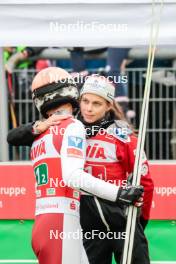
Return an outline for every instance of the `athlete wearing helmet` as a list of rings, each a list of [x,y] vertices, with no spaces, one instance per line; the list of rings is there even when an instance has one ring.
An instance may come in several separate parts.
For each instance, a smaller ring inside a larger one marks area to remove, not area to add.
[[[114,87],[102,77],[90,76],[86,81],[81,91],[81,98],[80,103],[81,113],[77,116],[83,123],[86,129],[87,143],[87,149],[85,170],[94,176],[100,178],[105,181],[118,184],[123,184],[127,179],[127,175],[132,173],[134,162],[137,139],[128,125],[123,119],[119,109],[112,111],[113,107]],[[84,234],[97,230],[97,232],[92,239],[88,238],[84,235],[84,244],[89,260],[90,264],[101,263],[111,264],[112,254],[114,253],[116,261],[119,262],[122,254],[123,244],[123,238],[119,236],[125,231],[125,217],[122,202],[118,205],[103,199],[99,199],[94,196],[81,194],[80,216],[81,224]],[[141,222],[145,225],[149,216],[151,206],[153,189],[153,184],[148,167],[148,163],[144,155],[142,170],[142,176],[141,183],[144,187],[145,191],[144,196],[144,205],[142,209]],[[148,249],[146,240],[142,228],[137,220],[135,243],[132,263],[149,263]],[[102,233],[109,235],[109,238],[100,239],[98,235]],[[119,239],[113,239],[113,233]],[[116,112],[117,116],[113,116]]]
[[[55,67],[49,67],[39,72],[35,77],[32,83],[32,97],[37,108],[40,113],[45,117],[47,117],[47,111],[55,108],[66,103],[70,103],[72,106],[73,110],[78,108],[78,101],[79,95],[78,90],[74,81],[69,73],[63,69]]]
[[[74,239],[73,232],[79,232],[79,192],[76,190],[80,190],[110,201],[117,203],[120,201],[129,204],[134,204],[141,196],[143,191],[141,187],[134,187],[122,188],[94,177],[91,174],[84,172],[85,152],[86,141],[85,138],[85,129],[81,122],[72,118],[68,118],[61,123],[50,128],[40,135],[36,136],[31,148],[31,157],[36,178],[36,215],[32,235],[32,246],[40,264],[54,264],[81,263],[81,254],[80,239]],[[77,109],[78,105],[77,101],[78,95],[77,89],[71,77],[67,72],[60,68],[50,67],[38,73],[35,77],[32,84],[32,93],[33,99],[38,109],[45,118],[54,114],[71,114]]]

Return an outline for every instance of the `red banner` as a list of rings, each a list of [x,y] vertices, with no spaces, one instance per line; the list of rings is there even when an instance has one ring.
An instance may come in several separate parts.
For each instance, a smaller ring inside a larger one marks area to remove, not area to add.
[[[34,219],[35,201],[35,183],[32,166],[28,163],[16,163],[10,162],[8,163],[1,163],[0,166],[0,219]],[[154,195],[151,213],[151,219],[176,219],[176,163],[165,162],[153,163],[152,161],[150,168],[152,177],[154,181],[155,187]]]
[[[151,212],[151,219],[176,219],[176,162],[174,163],[163,162],[165,161],[157,163],[152,163],[150,167],[151,174],[154,181],[154,194]]]
[[[1,163],[0,166],[0,219],[34,219],[35,201],[35,180],[33,172],[33,169],[31,165],[23,165],[19,163],[15,163],[15,164],[11,162],[5,164]]]

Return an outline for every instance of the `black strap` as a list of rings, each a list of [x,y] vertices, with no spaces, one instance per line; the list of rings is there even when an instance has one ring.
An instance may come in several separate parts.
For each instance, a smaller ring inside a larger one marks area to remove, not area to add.
[[[33,99],[37,97],[40,97],[46,94],[47,93],[52,93],[52,92],[60,89],[65,87],[72,86],[77,87],[73,80],[71,79],[63,79],[62,81],[54,82],[50,84],[44,85],[40,87],[37,89],[36,89],[32,92],[33,96]]]

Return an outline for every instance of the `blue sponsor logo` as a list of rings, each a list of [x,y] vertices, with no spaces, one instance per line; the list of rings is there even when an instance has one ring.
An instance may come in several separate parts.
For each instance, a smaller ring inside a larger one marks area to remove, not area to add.
[[[127,139],[128,137],[128,133],[126,128],[125,130],[121,128],[116,128],[115,131],[116,135],[123,139]]]
[[[71,136],[69,136],[68,139],[68,147],[75,147],[79,149],[82,149],[83,147],[83,139],[79,137]]]

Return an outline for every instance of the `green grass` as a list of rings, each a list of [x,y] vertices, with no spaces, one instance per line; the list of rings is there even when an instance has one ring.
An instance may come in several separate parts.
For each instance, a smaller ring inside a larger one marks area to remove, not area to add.
[[[1,247],[0,254],[0,260],[5,259],[36,259],[31,248],[31,233],[33,222],[32,220],[27,220],[23,221],[17,220],[0,220],[0,243]],[[146,232],[147,237],[149,241],[150,254],[153,261],[165,260],[170,261],[176,261],[176,221],[166,221],[152,220],[147,227]]]
[[[152,220],[147,227],[146,232],[147,237],[149,241],[149,246],[151,258],[154,261],[165,260],[172,261],[176,261],[176,221],[171,221],[167,220],[163,221],[156,220]]]
[[[35,259],[35,256],[32,250],[31,245],[31,234],[33,222],[32,220],[27,220],[23,221],[17,220],[0,220],[0,243],[1,247],[0,254],[0,259]]]

